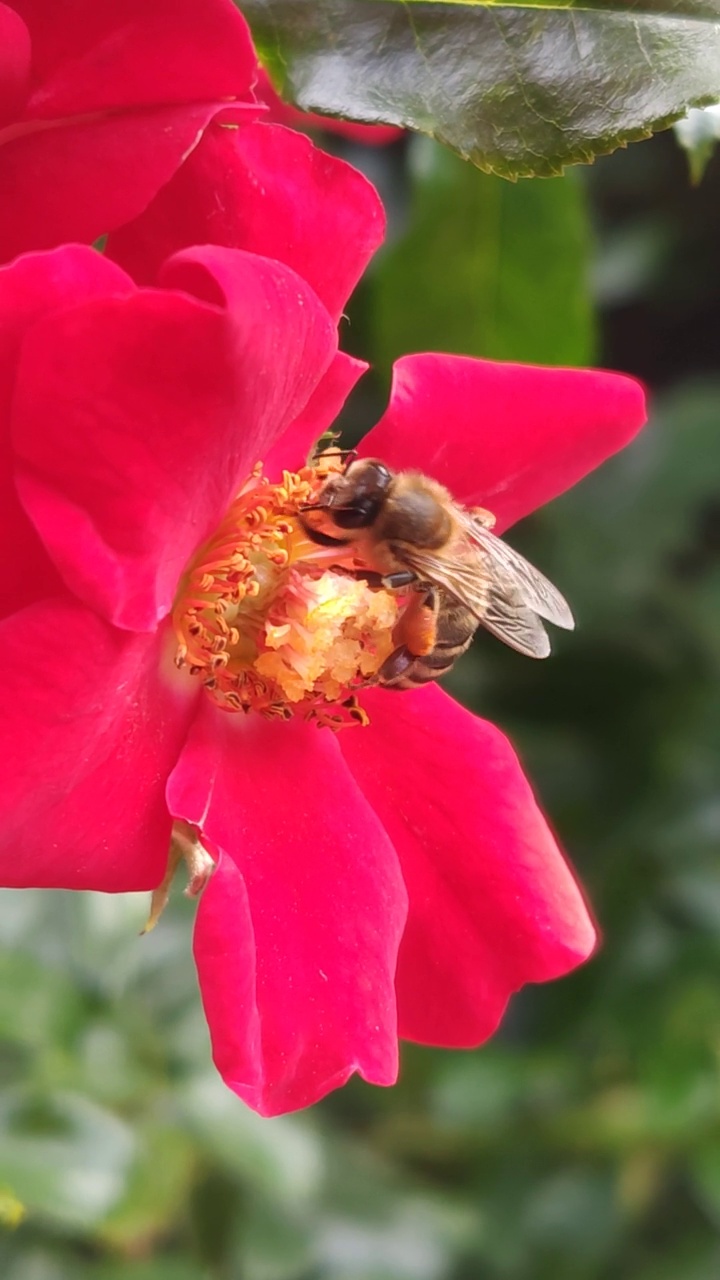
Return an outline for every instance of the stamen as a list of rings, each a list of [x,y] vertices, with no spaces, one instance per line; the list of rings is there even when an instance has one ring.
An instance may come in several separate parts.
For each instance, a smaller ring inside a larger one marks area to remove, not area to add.
[[[367,723],[367,718],[354,693],[370,683],[395,646],[392,636],[405,603],[398,594],[371,585],[353,574],[353,556],[342,548],[319,546],[306,536],[297,515],[308,503],[312,505],[329,474],[343,465],[340,450],[295,473],[284,472],[280,484],[270,484],[257,463],[211,540],[202,548],[184,575],[172,614],[177,640],[175,665],[200,678],[207,693],[224,711],[256,711],[269,718],[288,719],[294,715],[331,728]]]
[[[197,898],[206,886],[215,868],[215,862],[202,844],[198,830],[185,821],[178,819],[173,823],[166,871],[162,881],[152,893],[150,911],[141,935],[147,934],[154,929],[168,902],[170,887],[181,861],[185,861],[188,872],[188,883],[184,891],[186,897]]]

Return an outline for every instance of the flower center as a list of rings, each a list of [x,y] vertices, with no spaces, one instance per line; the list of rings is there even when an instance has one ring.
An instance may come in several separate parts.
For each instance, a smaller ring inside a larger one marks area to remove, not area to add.
[[[368,720],[355,698],[356,691],[369,683],[395,648],[392,634],[401,614],[401,602],[390,591],[370,586],[351,572],[357,566],[345,548],[319,547],[307,537],[297,517],[303,505],[314,502],[330,471],[341,469],[340,455],[331,451],[296,473],[285,472],[281,482],[273,485],[263,476],[261,463],[256,466],[215,533],[190,564],[181,582],[171,617],[178,640],[175,664],[201,679],[206,691],[219,706],[228,711],[257,711],[267,717],[287,719],[294,715],[336,728]]]

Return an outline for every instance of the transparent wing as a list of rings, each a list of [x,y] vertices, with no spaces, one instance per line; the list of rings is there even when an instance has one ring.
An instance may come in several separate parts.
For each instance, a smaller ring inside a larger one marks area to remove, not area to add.
[[[470,555],[439,556],[409,544],[403,545],[402,559],[421,581],[431,583],[462,604],[482,622],[490,600],[492,572],[487,557],[482,550],[474,551],[470,549]]]
[[[515,588],[516,596],[532,612],[564,629],[573,630],[574,620],[568,604],[562,595],[545,576],[516,551],[472,517],[472,513],[458,511],[459,519],[470,540],[487,554],[492,580],[503,579]]]
[[[482,625],[499,639],[525,656],[541,659],[547,657],[550,652],[550,640],[541,621],[537,615],[525,606],[521,598],[510,586],[498,591],[492,587],[487,609],[482,619]]]
[[[403,548],[403,559],[419,578],[433,583],[470,610],[482,625],[502,641],[526,656],[544,658],[551,652],[549,639],[540,619],[545,619],[565,629],[573,629],[574,622],[570,609],[560,592],[523,557],[494,535],[468,512],[456,508],[457,519],[465,536],[455,553],[441,557],[414,547]]]

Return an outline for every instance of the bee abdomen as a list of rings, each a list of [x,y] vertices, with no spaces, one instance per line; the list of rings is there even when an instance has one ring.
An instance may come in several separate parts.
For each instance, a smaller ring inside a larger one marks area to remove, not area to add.
[[[472,640],[471,636],[459,644],[444,642],[437,644],[433,652],[425,657],[415,659],[412,669],[408,674],[415,684],[422,684],[439,678],[451,670],[457,660],[468,648]]]
[[[472,634],[460,643],[442,642],[438,643],[430,654],[424,657],[414,657],[401,673],[383,683],[386,688],[401,690],[408,690],[436,680],[450,671],[456,661],[468,648],[472,639]]]

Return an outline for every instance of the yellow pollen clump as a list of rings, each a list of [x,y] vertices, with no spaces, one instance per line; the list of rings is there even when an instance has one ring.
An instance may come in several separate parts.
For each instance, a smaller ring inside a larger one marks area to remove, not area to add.
[[[314,501],[327,474],[327,458],[321,466],[309,466],[296,473],[284,472],[281,484],[270,484],[257,465],[216,532],[191,563],[182,580],[172,615],[178,642],[175,663],[201,679],[210,697],[225,710],[257,711],[266,716],[288,718],[294,714],[335,728],[368,721],[355,699],[355,692],[370,683],[395,646],[392,636],[402,610],[396,595],[353,576],[351,558],[342,566],[342,555],[309,541],[296,516],[304,504]]]

